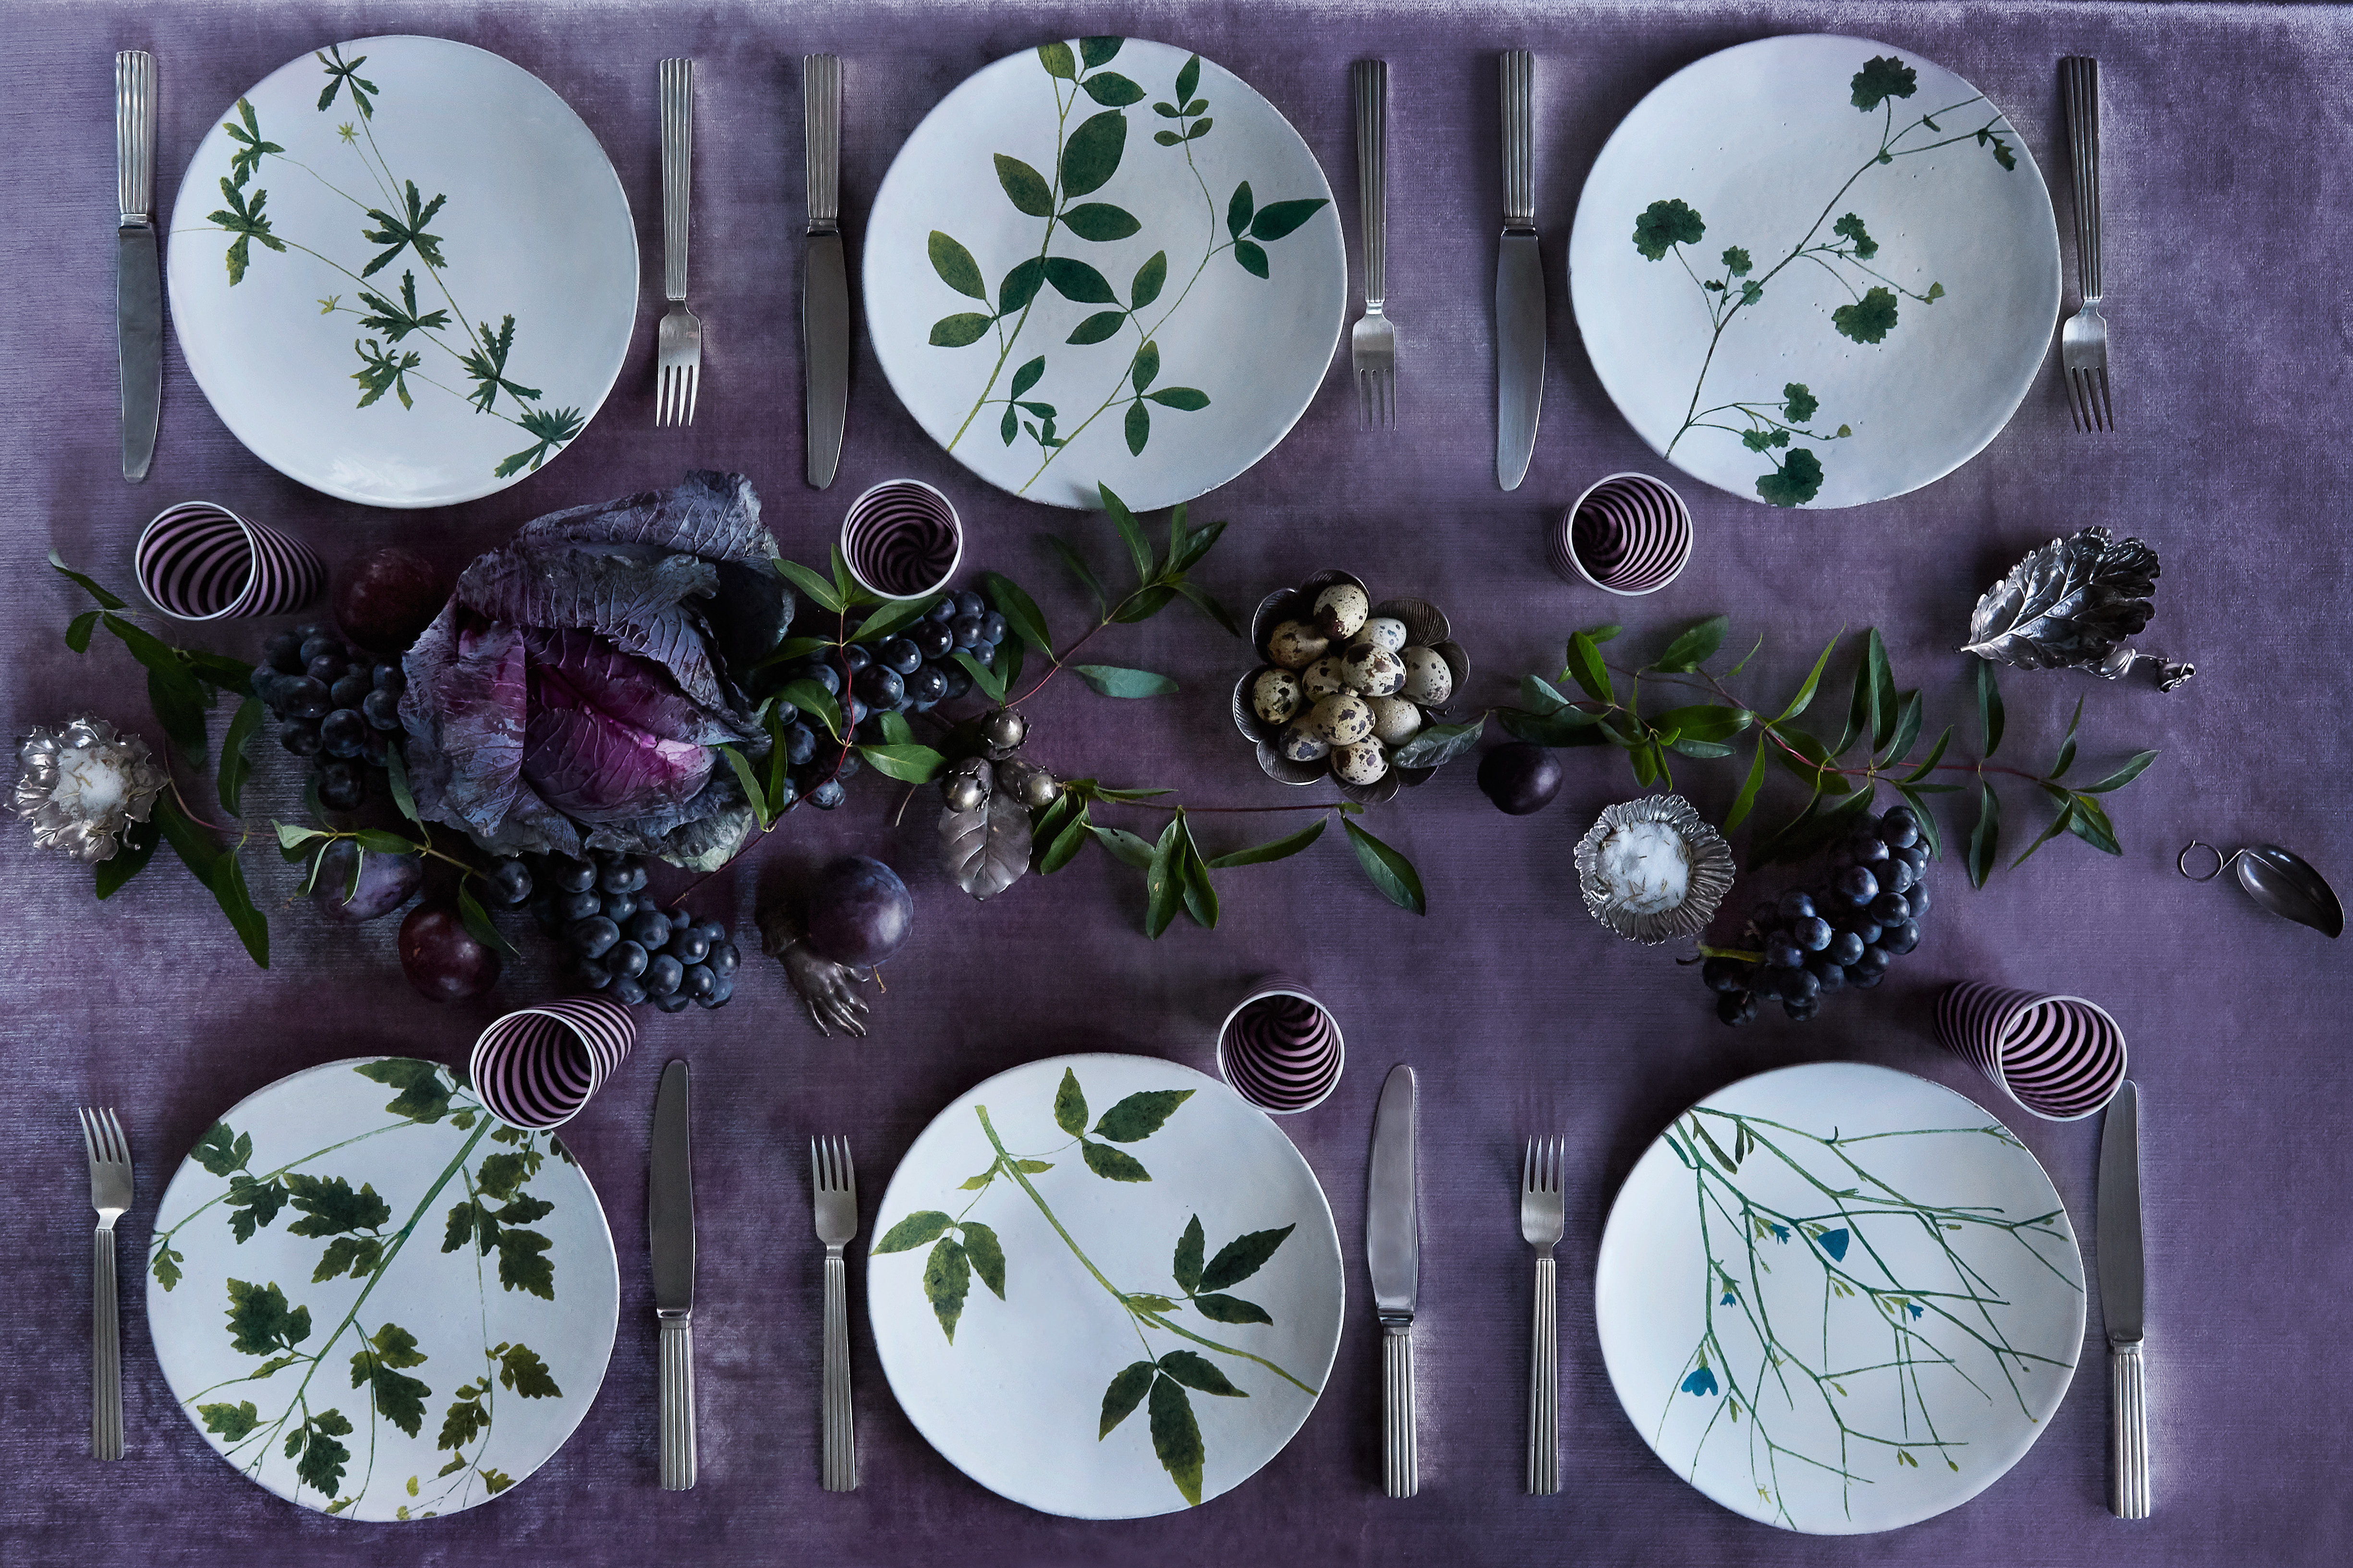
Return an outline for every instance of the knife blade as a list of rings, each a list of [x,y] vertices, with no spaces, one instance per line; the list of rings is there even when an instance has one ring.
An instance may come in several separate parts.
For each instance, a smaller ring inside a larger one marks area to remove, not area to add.
[[[673,1059],[665,1066],[657,1096],[648,1188],[648,1230],[656,1310],[659,1326],[659,1381],[660,1479],[663,1489],[690,1489],[695,1485],[697,1468],[691,1328],[696,1258],[691,1142],[689,1068],[684,1060]]]
[[[2127,1079],[2106,1109],[2101,1145],[2097,1202],[2097,1268],[2105,1326],[2110,1345],[2110,1379],[2115,1471],[2112,1510],[2121,1519],[2148,1518],[2151,1507],[2144,1362],[2145,1271],[2140,1188],[2137,1088]]]
[[[1383,1329],[1384,1391],[1384,1479],[1388,1496],[1411,1497],[1419,1490],[1411,1330],[1418,1306],[1419,1258],[1416,1155],[1416,1077],[1410,1066],[1398,1063],[1386,1079],[1377,1111],[1368,1180],[1365,1247],[1377,1311]]]
[[[1502,490],[1514,490],[1522,483],[1532,458],[1543,394],[1546,354],[1546,294],[1534,203],[1533,54],[1517,48],[1503,54],[1500,72],[1504,215],[1496,273],[1497,414],[1496,479]]]
[[[127,50],[116,55],[115,89],[119,200],[117,318],[123,477],[131,483],[145,479],[152,462],[159,419],[163,324],[162,291],[156,235],[152,216],[156,117],[153,58],[144,50]]]
[[[828,488],[836,476],[845,426],[849,351],[849,310],[842,240],[839,228],[840,74],[839,58],[828,53],[804,56],[803,68],[807,202],[802,320],[807,482],[816,489]]]

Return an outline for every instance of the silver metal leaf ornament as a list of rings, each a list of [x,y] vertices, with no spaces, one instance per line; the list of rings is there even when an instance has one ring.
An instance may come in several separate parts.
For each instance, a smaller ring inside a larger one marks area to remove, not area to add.
[[[965,812],[943,811],[939,828],[946,868],[959,886],[977,900],[984,900],[1003,890],[1028,871],[1031,850],[1031,817],[1011,790],[998,789],[980,806]]]
[[[1994,662],[2026,669],[2070,668],[2116,679],[2138,663],[2154,664],[2159,688],[2168,691],[2194,675],[2194,666],[2126,646],[2126,640],[2142,630],[2154,614],[2151,600],[2160,569],[2155,549],[2135,537],[2117,540],[2104,527],[2090,527],[2052,541],[2027,556],[1979,599],[1972,615],[1968,638],[1960,650]]]

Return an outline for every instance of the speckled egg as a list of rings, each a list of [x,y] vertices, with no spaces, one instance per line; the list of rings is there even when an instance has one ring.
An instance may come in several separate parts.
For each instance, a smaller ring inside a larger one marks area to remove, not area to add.
[[[1286,621],[1278,625],[1270,636],[1267,651],[1269,661],[1286,669],[1302,670],[1324,655],[1330,641],[1312,626],[1300,621]]]
[[[1398,655],[1374,644],[1350,646],[1342,658],[1342,678],[1350,689],[1368,697],[1387,697],[1398,692],[1405,682],[1405,668]]]
[[[1335,584],[1324,589],[1314,603],[1316,628],[1330,639],[1348,638],[1365,625],[1369,612],[1369,600],[1362,589],[1351,584]]]
[[[1276,742],[1277,751],[1285,758],[1295,763],[1311,763],[1324,760],[1331,750],[1330,743],[1315,733],[1303,721],[1291,723],[1282,733]]]
[[[1452,696],[1452,673],[1443,658],[1432,648],[1408,646],[1400,654],[1406,676],[1399,694],[1415,702],[1426,705],[1444,704]]]
[[[1344,783],[1363,785],[1377,782],[1385,775],[1389,766],[1383,747],[1375,741],[1367,740],[1356,743],[1335,746],[1331,751],[1330,764],[1333,773]]]
[[[1252,707],[1258,717],[1268,723],[1284,723],[1295,715],[1305,699],[1300,677],[1288,669],[1271,669],[1261,674],[1252,686]]]
[[[1399,746],[1418,733],[1424,722],[1420,710],[1415,704],[1400,697],[1380,696],[1366,700],[1374,718],[1374,738],[1388,747]]]
[[[1344,672],[1342,658],[1338,655],[1326,655],[1307,668],[1303,676],[1303,681],[1308,697],[1318,700],[1349,689]]]
[[[1345,692],[1322,699],[1316,704],[1307,721],[1310,730],[1335,747],[1351,744],[1368,739],[1372,731],[1373,719],[1371,710],[1362,698]]]
[[[1399,652],[1407,645],[1409,634],[1405,624],[1398,618],[1382,616],[1367,619],[1350,639],[1353,644],[1378,646],[1392,652]]]

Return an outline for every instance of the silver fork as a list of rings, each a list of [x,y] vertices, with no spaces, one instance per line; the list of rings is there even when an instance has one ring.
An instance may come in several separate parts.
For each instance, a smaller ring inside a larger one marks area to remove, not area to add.
[[[120,1460],[124,1451],[114,1223],[132,1204],[133,1178],[129,1143],[113,1109],[79,1110],[90,1178],[90,1202],[98,1215],[94,1242],[92,1304],[92,1360],[93,1369],[90,1446],[93,1458]]]
[[[1396,426],[1395,384],[1397,336],[1393,322],[1385,315],[1387,64],[1381,60],[1359,60],[1352,68],[1363,231],[1365,314],[1355,323],[1351,336],[1352,361],[1359,395],[1360,420],[1365,426]]]
[[[849,1491],[858,1487],[848,1335],[844,1247],[857,1234],[858,1214],[854,1169],[846,1139],[830,1138],[812,1140],[815,1230],[827,1248],[825,1266],[822,1487],[828,1491]]]
[[[691,58],[666,58],[659,63],[660,137],[662,163],[665,298],[672,307],[659,321],[657,426],[691,425],[697,399],[702,341],[702,322],[686,307],[690,220],[693,80]]]
[[[1526,1489],[1531,1495],[1552,1495],[1559,1490],[1558,1431],[1558,1379],[1556,1268],[1552,1252],[1563,1232],[1562,1164],[1563,1140],[1529,1140],[1524,1161],[1521,1215],[1524,1239],[1537,1250],[1528,1413]]]
[[[2079,431],[2115,430],[2106,360],[2107,331],[2100,308],[2103,295],[2099,195],[2099,120],[2097,61],[2090,57],[2066,57],[2060,61],[2063,104],[2069,132],[2082,309],[2063,324],[2061,350],[2072,415]]]

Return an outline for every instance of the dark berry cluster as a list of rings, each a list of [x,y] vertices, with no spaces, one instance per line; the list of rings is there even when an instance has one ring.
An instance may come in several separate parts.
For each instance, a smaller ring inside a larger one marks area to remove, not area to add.
[[[716,1009],[730,1001],[740,956],[723,923],[712,920],[696,923],[683,910],[666,910],[644,890],[649,877],[642,858],[597,853],[590,862],[554,857],[542,862],[531,909],[543,931],[565,946],[567,978],[630,1006],[649,1000],[663,1012],[681,1012],[691,1004]]]
[[[1790,892],[1759,905],[1744,934],[1757,961],[1722,955],[1707,958],[1702,971],[1704,981],[1719,994],[1716,1016],[1728,1026],[1753,1022],[1764,1000],[1778,1000],[1789,1018],[1802,1022],[1814,1016],[1825,994],[1849,986],[1866,990],[1880,984],[1894,958],[1911,952],[1920,941],[1919,919],[1930,906],[1925,874],[1929,858],[1915,815],[1899,805],[1849,837],[1831,856],[1832,876],[1825,887]]]
[[[251,689],[284,724],[280,738],[287,750],[312,763],[322,805],[345,812],[356,808],[367,795],[367,768],[384,769],[387,752],[403,731],[398,710],[406,676],[397,662],[372,663],[366,654],[350,647],[323,625],[309,624],[273,635],[265,645],[263,663],[255,669]]]

